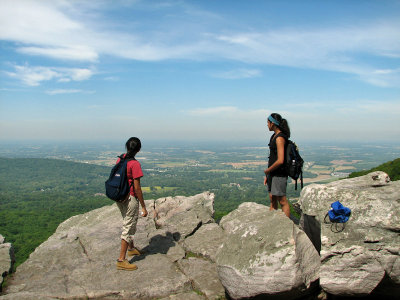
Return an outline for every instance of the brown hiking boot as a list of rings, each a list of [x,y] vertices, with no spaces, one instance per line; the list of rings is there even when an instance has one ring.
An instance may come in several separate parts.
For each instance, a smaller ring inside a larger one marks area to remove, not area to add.
[[[130,271],[138,269],[136,268],[138,267],[134,264],[129,263],[129,261],[125,259],[126,260],[121,261],[117,260],[117,270],[126,270]]]
[[[135,256],[143,254],[136,248],[131,248],[133,249],[128,249],[127,253],[129,257],[130,256]]]

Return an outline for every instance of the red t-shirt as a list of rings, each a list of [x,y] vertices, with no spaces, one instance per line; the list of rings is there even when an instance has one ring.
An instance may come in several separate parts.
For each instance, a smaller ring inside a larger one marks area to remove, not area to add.
[[[134,190],[133,179],[135,179],[143,177],[143,174],[140,163],[136,160],[132,160],[127,162],[127,175],[130,187],[130,195],[137,197],[136,196]],[[119,157],[116,163],[117,163],[120,161]]]

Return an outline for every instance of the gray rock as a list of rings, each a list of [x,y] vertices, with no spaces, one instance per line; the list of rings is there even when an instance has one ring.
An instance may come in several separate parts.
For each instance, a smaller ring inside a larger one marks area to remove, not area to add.
[[[319,255],[304,232],[297,228],[295,224],[280,211],[269,211],[268,207],[254,203],[243,203],[235,210],[223,218],[220,223],[225,232],[226,236],[224,243],[218,251],[216,260],[218,273],[222,284],[233,299],[247,298],[260,295],[269,296],[279,295],[289,299],[294,299],[306,291],[310,284],[318,279],[318,275],[320,260]]]
[[[185,238],[195,232],[202,224],[213,223],[214,221],[213,217],[214,211],[213,205],[214,199],[214,194],[206,192],[204,193],[189,197],[178,196],[173,198],[172,197],[162,198],[155,201],[155,212],[156,226],[170,229],[171,232],[179,232],[182,238]]]
[[[156,212],[162,216],[155,219],[161,220],[161,224],[156,224],[152,217],[139,218],[134,244],[144,251],[143,255],[131,259],[139,268],[135,271],[120,271],[116,269],[116,260],[119,253],[121,226],[122,220],[119,210],[115,204],[73,217],[60,224],[55,233],[32,253],[27,261],[20,265],[13,277],[7,290],[7,295],[2,295],[0,299],[49,299],[54,298],[69,299],[73,298],[120,299],[148,299],[168,297],[172,295],[177,295],[176,299],[180,299],[178,295],[185,295],[193,299],[199,299],[192,289],[192,279],[183,273],[176,262],[185,256],[185,252],[177,240],[184,241],[184,237],[190,232],[194,233],[197,226],[187,217],[179,218],[181,216],[194,214],[202,225],[212,221],[214,194],[205,193],[191,197],[181,197],[145,202],[151,217]],[[177,205],[170,205],[171,211],[167,208],[169,201],[173,204],[179,203],[184,206],[184,211]],[[178,218],[181,223],[177,223]]]
[[[14,251],[11,243],[4,243],[5,239],[1,234],[0,236],[0,292],[3,283],[4,277],[11,273],[15,259],[14,258]]]
[[[216,265],[206,260],[200,258],[190,257],[191,258],[180,260],[179,262],[179,266],[184,273],[189,277],[193,284],[195,288],[205,295],[207,299],[219,299],[225,295],[225,290],[220,281],[217,272]]]
[[[166,297],[159,300],[202,300],[206,299],[204,296],[199,294],[195,292],[188,292],[184,293],[171,295],[167,297]]]
[[[224,235],[223,231],[219,225],[215,223],[211,223],[202,226],[201,228],[197,230],[195,234],[185,239],[183,243],[183,246],[187,252],[191,252],[197,255],[203,256],[215,262],[216,258],[216,253],[223,243]]]
[[[312,184],[304,188],[299,201],[306,219],[314,218],[321,225],[321,258],[320,281],[321,287],[327,292],[335,295],[356,296],[368,295],[374,290],[379,289],[380,283],[385,281],[385,289],[380,289],[384,295],[392,295],[399,292],[400,284],[400,238],[399,234],[400,228],[400,181],[390,182],[386,173],[380,172],[374,172],[361,177],[337,181],[323,185]],[[325,216],[330,208],[330,204],[338,200],[352,211],[351,217],[342,231],[336,229],[335,225],[323,223]],[[313,239],[317,239],[316,234],[308,233]]]

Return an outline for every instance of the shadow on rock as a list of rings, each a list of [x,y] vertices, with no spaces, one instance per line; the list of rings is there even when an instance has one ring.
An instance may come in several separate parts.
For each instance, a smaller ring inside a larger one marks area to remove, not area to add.
[[[164,235],[160,234],[158,234],[152,237],[149,242],[149,245],[141,249],[142,255],[133,257],[130,261],[131,263],[145,259],[146,256],[156,254],[167,254],[168,250],[176,245],[176,243],[180,238],[180,233],[178,232],[172,233],[167,231]]]

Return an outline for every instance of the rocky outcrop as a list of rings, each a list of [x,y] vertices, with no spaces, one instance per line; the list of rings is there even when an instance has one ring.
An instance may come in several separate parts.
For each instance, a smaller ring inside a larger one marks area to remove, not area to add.
[[[217,299],[224,298],[226,291],[234,298],[249,297],[256,295],[284,295],[289,299],[297,298],[317,277],[319,258],[307,236],[280,212],[270,212],[266,206],[253,203],[245,203],[223,219],[220,226],[213,221],[213,207],[214,195],[206,192],[192,197],[169,197],[145,202],[150,214],[156,218],[139,218],[135,240],[136,247],[143,249],[144,255],[132,258],[131,262],[137,264],[138,270],[130,272],[116,270],[115,262],[119,252],[121,221],[120,213],[116,205],[107,206],[82,215],[75,216],[60,224],[55,233],[32,253],[27,261],[19,266],[4,295],[0,299],[84,299],[88,298],[107,299]],[[235,269],[235,277],[229,278]],[[252,288],[243,288],[247,283]]]
[[[238,209],[223,217],[220,223],[226,236],[223,244],[217,254],[217,265],[219,277],[231,298],[236,299],[258,296],[280,296],[286,299],[294,299],[301,296],[310,287],[311,283],[318,279],[319,263],[319,256],[308,237],[288,218],[282,212],[270,211],[268,207],[254,203],[242,203]]]
[[[391,296],[400,294],[400,198],[400,181],[391,182],[387,174],[382,172],[375,172],[361,177],[337,181],[323,185],[312,184],[304,188],[299,201],[303,212],[301,223],[316,247],[321,249],[320,285],[325,291],[333,295],[360,296],[371,294]],[[342,232],[340,224],[338,231],[334,224],[324,224],[324,217],[330,208],[330,204],[338,200],[353,211]]]
[[[324,185],[308,185],[302,192],[299,202],[303,212],[301,222],[304,232],[280,211],[270,211],[266,206],[250,202],[244,203],[221,220],[220,225],[213,221],[213,207],[214,195],[207,192],[190,197],[171,197],[145,201],[149,214],[156,217],[139,218],[135,240],[135,245],[145,253],[130,260],[138,266],[138,270],[130,272],[117,270],[115,265],[119,252],[121,225],[120,212],[115,204],[73,217],[60,224],[56,232],[30,255],[29,259],[18,267],[12,279],[8,281],[6,293],[0,299],[181,299],[221,299],[227,294],[234,299],[257,297],[288,300],[303,297],[318,280],[325,291],[333,295],[360,296],[371,294],[391,296],[400,294],[400,239],[400,182],[389,182],[387,174],[379,172],[358,178],[338,181]],[[332,202],[338,200],[352,210],[352,215],[343,231],[332,230],[331,224],[324,224],[324,218]]]
[[[11,243],[5,243],[5,239],[1,234],[0,237],[0,292],[3,283],[4,277],[10,273],[13,267],[14,259],[14,253],[13,248]]]
[[[156,213],[158,217],[154,220],[150,218],[139,218],[135,243],[137,247],[143,249],[144,255],[130,259],[139,267],[136,271],[118,271],[115,264],[119,253],[121,222],[120,212],[115,204],[73,217],[60,224],[55,233],[32,253],[27,261],[19,266],[7,290],[7,294],[0,297],[2,299],[85,299],[89,298],[108,299],[151,299],[155,298],[180,299],[214,299],[224,295],[224,290],[217,276],[215,265],[209,260],[198,257],[185,258],[184,239],[193,235],[203,225],[212,222],[214,194],[203,193],[192,197],[165,198],[154,201],[145,201],[151,216]]]

